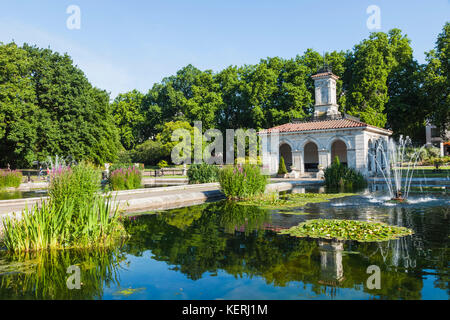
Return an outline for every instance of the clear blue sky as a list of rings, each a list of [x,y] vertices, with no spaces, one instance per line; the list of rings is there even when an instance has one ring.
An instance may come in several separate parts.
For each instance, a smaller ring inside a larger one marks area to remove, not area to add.
[[[449,21],[450,0],[368,0],[284,0],[176,0],[130,0],[126,1],[112,0],[38,0],[0,0],[0,41],[6,43],[14,39],[19,45],[25,42],[61,52],[67,52],[85,73],[93,84],[110,92],[114,98],[118,93],[136,88],[145,92],[164,77],[171,75],[184,66],[190,63],[203,70],[208,69],[218,71],[229,65],[255,64],[262,58],[276,56],[290,58],[302,53],[309,47],[319,52],[350,49],[369,35],[370,31],[365,24],[369,16],[366,12],[368,5],[378,5],[381,10],[381,31],[385,32],[394,27],[399,28],[411,38],[415,57],[423,64],[424,52],[433,48],[437,37],[445,22]],[[81,10],[81,30],[69,30],[66,26],[67,15],[66,10],[69,5],[78,5]]]

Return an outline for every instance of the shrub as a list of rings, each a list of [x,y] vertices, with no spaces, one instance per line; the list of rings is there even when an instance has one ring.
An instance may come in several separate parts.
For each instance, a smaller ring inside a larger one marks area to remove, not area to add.
[[[219,181],[222,190],[228,199],[249,199],[254,196],[264,193],[267,182],[267,176],[262,175],[260,168],[255,165],[246,164],[242,166],[227,166],[219,171]]]
[[[4,232],[3,242],[8,250],[13,252],[51,249],[86,248],[112,244],[119,235],[124,235],[124,230],[119,220],[118,207],[112,207],[110,198],[106,201],[102,196],[96,195],[92,202],[81,202],[75,215],[74,207],[77,199],[69,198],[60,204],[50,201],[44,201],[41,206],[36,205],[31,209],[24,209],[21,220],[16,220],[15,217],[9,217],[3,220]]]
[[[430,159],[430,163],[434,166],[436,170],[439,170],[439,168],[449,162],[449,157],[435,157]]]
[[[141,188],[142,175],[141,171],[137,167],[133,166],[125,169],[123,168],[117,169],[111,172],[108,179],[108,182],[112,190],[118,191],[119,190],[127,190]]]
[[[117,163],[131,163],[132,161],[132,151],[123,150],[118,153]]]
[[[237,165],[248,164],[252,164],[256,165],[261,166],[263,165],[261,156],[257,156],[256,158],[248,156],[244,156],[246,157],[236,157],[234,161],[234,164]]]
[[[360,187],[364,187],[367,183],[364,177],[361,173],[357,171],[352,168],[349,168],[340,163],[338,156],[332,164],[332,165],[327,168],[324,173],[325,179],[325,183],[327,187],[346,187],[350,188],[354,187],[356,188]]]
[[[429,158],[433,158],[441,156],[440,155],[440,149],[436,147],[428,147],[430,148],[426,148],[428,155]]]
[[[204,163],[199,164],[192,164],[188,170],[187,173],[189,184],[193,184],[210,183],[218,181],[218,177],[219,169],[217,166]]]
[[[281,156],[280,158],[278,172],[279,175],[283,175],[288,173],[285,163],[284,158]]]
[[[146,165],[156,165],[165,155],[162,143],[159,141],[148,140],[143,143],[137,146],[136,147],[133,153],[133,161],[144,163]]]
[[[12,170],[0,170],[0,189],[10,187],[18,188],[23,180],[23,176],[21,172],[16,170],[10,171]]]
[[[168,165],[167,161],[163,160],[159,161],[161,162],[158,162],[157,166],[160,168],[164,168],[169,166]]]

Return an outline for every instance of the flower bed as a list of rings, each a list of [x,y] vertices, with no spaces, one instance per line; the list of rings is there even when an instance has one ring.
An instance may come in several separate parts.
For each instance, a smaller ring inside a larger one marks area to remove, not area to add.
[[[111,189],[115,191],[122,190],[126,190],[137,189],[141,187],[142,175],[141,171],[134,166],[133,167],[123,168],[117,169],[111,172],[108,181]]]

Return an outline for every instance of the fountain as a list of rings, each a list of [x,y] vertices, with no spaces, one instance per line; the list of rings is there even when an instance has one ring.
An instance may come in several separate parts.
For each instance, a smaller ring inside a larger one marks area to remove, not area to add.
[[[401,135],[397,144],[393,139],[388,140],[387,145],[381,143],[375,150],[375,154],[372,154],[379,170],[382,174],[388,188],[392,201],[404,202],[407,199],[411,185],[412,178],[423,147],[415,151],[411,154],[407,155],[407,147],[411,145],[411,141],[409,137],[404,138]],[[406,170],[404,166],[405,162],[407,165]],[[406,175],[402,175],[406,172]]]

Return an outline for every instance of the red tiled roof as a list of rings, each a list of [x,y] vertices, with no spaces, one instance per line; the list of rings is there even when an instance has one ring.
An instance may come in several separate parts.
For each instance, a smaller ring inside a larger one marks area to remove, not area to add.
[[[331,75],[338,79],[339,77],[334,74],[331,72],[320,72],[322,73],[315,74],[310,77],[313,78],[324,76]]]
[[[334,129],[357,128],[361,128],[370,127],[379,129],[387,132],[391,132],[391,131],[373,126],[367,124],[363,122],[358,121],[351,119],[339,119],[335,120],[315,121],[310,122],[296,123],[289,123],[260,131],[259,133],[270,133],[276,130],[280,132],[299,132],[304,131],[325,130]]]

